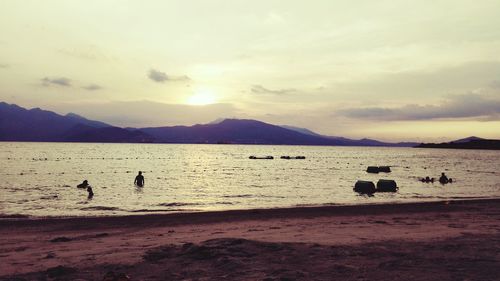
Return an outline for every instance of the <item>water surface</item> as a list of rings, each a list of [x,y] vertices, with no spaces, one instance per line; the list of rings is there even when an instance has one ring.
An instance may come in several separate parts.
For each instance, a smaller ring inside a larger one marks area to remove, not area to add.
[[[500,197],[500,151],[396,148],[296,146],[139,144],[35,143],[0,143],[0,213],[4,215],[57,216],[82,216],[139,214],[146,213],[261,208],[324,204],[357,204],[420,201],[484,197]],[[377,194],[373,197],[359,196],[351,190],[357,179],[376,181],[380,179],[395,179],[400,187],[399,192],[392,194]],[[454,183],[447,185],[421,183],[418,179],[425,176],[438,177],[442,171],[454,179]],[[369,174],[365,172],[367,165],[391,165],[392,173]],[[75,187],[86,178],[92,186],[95,194],[93,200],[87,200],[87,192]],[[139,169],[143,171],[146,181],[145,187],[137,188],[132,184]],[[306,155],[306,160],[279,160],[280,155]],[[249,160],[250,155],[273,155],[275,160]]]

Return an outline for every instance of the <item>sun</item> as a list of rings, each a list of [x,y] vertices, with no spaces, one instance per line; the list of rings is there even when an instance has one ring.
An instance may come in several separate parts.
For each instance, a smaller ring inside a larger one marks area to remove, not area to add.
[[[215,96],[211,90],[205,89],[200,89],[202,90],[197,90],[193,95],[188,98],[187,103],[191,105],[206,105],[215,103],[216,99]]]

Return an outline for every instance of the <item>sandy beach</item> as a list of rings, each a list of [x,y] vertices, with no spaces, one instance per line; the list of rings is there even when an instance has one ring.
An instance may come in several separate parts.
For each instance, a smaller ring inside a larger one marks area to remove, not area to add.
[[[500,199],[352,206],[325,206],[213,212],[110,217],[72,218],[4,218],[0,220],[0,280],[392,280],[497,280],[500,272]]]

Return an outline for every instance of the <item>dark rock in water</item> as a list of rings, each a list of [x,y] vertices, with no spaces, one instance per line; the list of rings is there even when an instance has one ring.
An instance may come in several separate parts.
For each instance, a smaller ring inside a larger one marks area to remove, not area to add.
[[[381,172],[390,173],[391,171],[390,166],[379,166],[378,168],[380,173]]]
[[[54,278],[75,273],[76,273],[77,270],[73,267],[61,266],[62,265],[58,266],[47,269],[46,274],[47,272],[48,277],[53,278]]]
[[[376,189],[374,183],[370,181],[366,181],[358,180],[355,185],[354,189],[352,189],[356,192],[364,194],[371,194],[375,193]]]
[[[393,180],[386,180],[382,179],[377,182],[377,186],[376,191],[379,192],[396,192],[398,189],[396,182]]]
[[[371,173],[379,173],[379,167],[375,166],[369,166],[366,171],[366,172]]]

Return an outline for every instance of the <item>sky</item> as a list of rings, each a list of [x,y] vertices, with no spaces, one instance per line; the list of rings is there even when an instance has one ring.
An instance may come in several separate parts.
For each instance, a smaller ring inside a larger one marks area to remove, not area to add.
[[[474,135],[487,138],[500,138],[500,1],[438,0],[312,1],[216,1],[193,0],[185,1],[66,0],[54,1],[0,0],[0,100],[29,108],[38,107],[64,114],[71,112],[119,126],[136,127],[187,125],[210,122],[219,118],[238,118],[255,119],[274,124],[302,127],[327,135],[395,141],[445,141]]]

